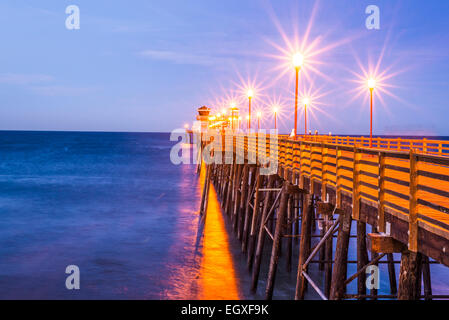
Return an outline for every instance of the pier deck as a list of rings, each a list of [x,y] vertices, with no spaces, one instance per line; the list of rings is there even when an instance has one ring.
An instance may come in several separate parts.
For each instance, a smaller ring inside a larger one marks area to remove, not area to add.
[[[369,147],[369,139],[349,137],[311,136],[300,136],[294,139],[285,136],[253,135],[235,134],[233,138],[233,157],[243,156],[243,162],[235,161],[232,165],[212,164],[210,177],[219,189],[223,205],[234,222],[239,238],[246,242],[254,236],[258,246],[263,246],[263,239],[267,233],[273,242],[273,250],[270,263],[270,272],[267,288],[267,298],[271,298],[281,242],[286,238],[301,238],[301,247],[299,266],[304,264],[308,255],[313,253],[310,242],[311,232],[306,230],[308,239],[303,240],[304,228],[310,229],[310,222],[305,221],[305,208],[311,207],[313,223],[330,214],[321,208],[329,206],[332,215],[339,215],[339,219],[332,220],[339,222],[335,259],[331,253],[327,259],[333,260],[327,273],[328,285],[323,294],[307,276],[303,267],[298,268],[297,299],[303,295],[304,282],[309,282],[324,298],[346,298],[343,284],[346,276],[347,250],[349,242],[344,236],[343,221],[357,221],[359,270],[369,264],[366,252],[374,236],[366,234],[366,225],[371,225],[373,231],[403,249],[395,251],[402,254],[401,269],[398,298],[409,299],[418,297],[421,292],[421,274],[429,280],[424,282],[425,286],[430,287],[430,274],[424,275],[427,269],[425,263],[430,258],[449,267],[449,156],[448,141],[408,139],[373,139],[373,147]],[[267,159],[277,160],[278,166],[275,181],[260,176],[259,169]],[[248,261],[254,260],[261,251],[251,248]],[[324,251],[326,239],[321,233],[322,240],[315,251]],[[408,278],[414,265],[419,266],[413,279]],[[291,186],[297,186],[298,194],[286,191]],[[389,249],[381,248],[372,257],[383,252],[390,254]],[[253,269],[254,283],[257,288],[258,273]],[[364,289],[360,287],[357,297],[363,297]],[[280,218],[284,222],[281,227],[277,227]],[[269,219],[272,226],[266,226]],[[258,159],[254,164],[250,159]],[[225,149],[215,148],[218,152]]]

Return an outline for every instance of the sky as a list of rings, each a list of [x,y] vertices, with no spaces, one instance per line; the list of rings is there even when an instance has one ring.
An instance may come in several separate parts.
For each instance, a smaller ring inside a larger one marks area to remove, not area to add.
[[[0,4],[0,36],[3,45],[0,54],[0,130],[127,131],[150,132],[168,132],[193,122],[198,106],[207,105],[217,112],[234,102],[240,107],[242,116],[246,115],[248,102],[245,93],[248,87],[254,87],[253,112],[262,111],[262,128],[274,127],[272,105],[280,104],[278,123],[281,131],[289,132],[293,127],[294,89],[295,72],[291,64],[291,55],[298,50],[304,53],[305,61],[300,73],[300,110],[298,131],[304,130],[302,96],[312,98],[308,110],[309,128],[320,133],[347,134],[369,134],[369,92],[365,80],[373,75],[379,81],[374,93],[374,134],[404,134],[449,135],[448,119],[449,79],[449,1],[389,0],[290,1],[246,0],[213,1],[209,0],[173,1],[145,0],[70,0],[3,0]],[[66,8],[76,4],[80,10],[80,30],[66,29]],[[365,8],[374,4],[380,9],[380,29],[367,29]]]

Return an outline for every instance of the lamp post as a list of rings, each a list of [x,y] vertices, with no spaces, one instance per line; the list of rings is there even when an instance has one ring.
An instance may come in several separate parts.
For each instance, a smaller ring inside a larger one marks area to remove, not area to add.
[[[274,127],[276,131],[277,128],[277,119],[278,107],[275,106],[273,109],[274,115]]]
[[[372,148],[373,142],[372,144],[373,135],[372,137],[373,127],[373,93],[374,89],[376,86],[376,80],[372,78],[368,80],[368,86],[370,90],[370,148]]]
[[[296,73],[295,92],[295,113],[294,118],[295,116],[294,123],[294,133],[296,139],[297,131],[297,125],[298,109],[298,94],[299,76],[299,72],[302,66],[304,61],[304,56],[300,53],[295,53],[293,56],[292,63],[293,61],[293,65],[295,68]]]
[[[247,122],[247,128],[249,131],[250,127],[250,116],[248,115],[246,116]]]
[[[235,118],[237,107],[236,109],[236,105],[233,101],[230,105],[230,109],[231,113],[230,111],[231,121],[231,126],[232,130],[235,130]]]
[[[307,105],[309,104],[309,100],[308,98],[304,98],[303,103],[304,101],[304,106],[305,122],[305,135],[307,135]]]
[[[258,124],[258,130],[260,130],[260,119],[262,115],[261,112],[257,112]]]
[[[251,108],[252,98],[254,94],[253,90],[251,89],[249,89],[247,93],[248,98],[249,102],[248,111],[248,115],[249,119],[248,124],[248,129],[251,129]]]

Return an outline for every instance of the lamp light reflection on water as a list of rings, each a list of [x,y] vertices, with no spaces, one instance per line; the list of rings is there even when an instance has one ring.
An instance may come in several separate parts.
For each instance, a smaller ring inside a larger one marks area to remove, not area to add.
[[[236,273],[228,239],[228,235],[225,227],[225,223],[214,187],[210,186],[208,205],[204,226],[202,242],[202,258],[199,276],[200,282],[199,299],[206,300],[235,300],[240,298],[240,291],[237,282]],[[203,190],[205,175],[205,169],[203,164],[201,171],[199,189]]]

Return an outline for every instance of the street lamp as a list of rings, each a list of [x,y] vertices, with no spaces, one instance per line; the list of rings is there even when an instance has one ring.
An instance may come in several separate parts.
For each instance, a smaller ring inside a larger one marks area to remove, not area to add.
[[[373,124],[373,93],[374,89],[376,86],[376,80],[372,78],[370,78],[367,83],[370,90],[370,147],[372,147],[372,142],[373,136],[372,138]]]
[[[309,100],[308,98],[304,98],[303,102],[304,104],[305,121],[305,135],[307,135],[307,105],[309,104]]]
[[[298,52],[294,54],[292,58],[292,62],[296,72],[295,94],[295,113],[294,118],[295,116],[294,123],[294,134],[296,138],[297,132],[297,121],[298,113],[297,115],[298,103],[298,92],[299,76],[299,72],[302,66],[304,61],[304,56],[300,53]]]
[[[261,112],[257,112],[258,124],[258,130],[260,130],[260,119],[262,115]]]
[[[250,116],[248,115],[246,116],[247,124],[247,128],[249,131],[250,127]]]
[[[231,128],[232,130],[236,129],[234,127],[234,121],[235,115],[234,117],[234,112],[236,105],[234,102],[231,102],[230,105],[230,114],[231,124]]]
[[[274,119],[275,131],[277,128],[277,118],[278,108],[276,105],[273,109],[274,115]]]
[[[248,113],[249,120],[248,124],[248,129],[251,129],[251,104],[254,93],[252,89],[249,89],[247,93],[248,98],[249,102]]]

